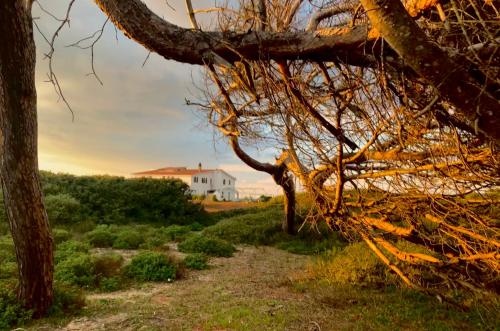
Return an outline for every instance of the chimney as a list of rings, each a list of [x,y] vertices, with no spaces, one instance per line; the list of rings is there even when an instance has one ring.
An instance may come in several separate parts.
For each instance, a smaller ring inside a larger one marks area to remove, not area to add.
[[[202,166],[201,161],[198,165],[198,170],[201,171],[202,170]]]

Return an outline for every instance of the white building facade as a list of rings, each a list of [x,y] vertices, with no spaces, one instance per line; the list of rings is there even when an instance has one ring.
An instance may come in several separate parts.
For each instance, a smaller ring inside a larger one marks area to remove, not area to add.
[[[213,195],[219,200],[234,201],[238,200],[239,196],[237,191],[235,188],[236,178],[221,169],[202,169],[201,164],[199,164],[198,169],[189,169],[185,167],[169,167],[148,171],[135,173],[131,175],[136,178],[141,177],[164,179],[171,178],[179,179],[189,185],[193,195]]]

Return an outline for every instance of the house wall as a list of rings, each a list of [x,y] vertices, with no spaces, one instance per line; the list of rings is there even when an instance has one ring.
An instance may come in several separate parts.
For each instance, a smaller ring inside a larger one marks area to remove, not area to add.
[[[207,172],[203,172],[193,175],[191,179],[191,187],[193,194],[200,195],[205,195],[209,194],[209,191],[214,191],[213,194],[220,200],[237,200],[238,198],[237,192],[235,188],[235,179],[230,176],[223,171],[217,170],[218,171]],[[206,178],[206,183],[203,183],[202,178]],[[199,181],[195,182],[195,177],[197,177]]]

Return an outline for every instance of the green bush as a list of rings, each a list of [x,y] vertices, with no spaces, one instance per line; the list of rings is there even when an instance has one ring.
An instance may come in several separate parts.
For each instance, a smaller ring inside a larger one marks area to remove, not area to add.
[[[10,262],[4,262],[0,264],[0,279],[3,279],[16,278],[18,274],[18,269],[17,264],[16,262],[12,262],[8,261]]]
[[[89,249],[90,248],[88,244],[73,240],[68,240],[57,245],[55,252],[55,260],[56,264],[62,261],[67,259],[72,256],[76,253],[88,253]]]
[[[112,247],[117,236],[110,232],[109,226],[98,226],[97,228],[87,233],[86,236],[87,241],[94,247],[104,248],[108,247]]]
[[[122,279],[119,277],[110,277],[108,278],[104,278],[100,279],[100,290],[104,291],[105,292],[111,292],[119,290],[122,288]]]
[[[137,249],[145,241],[142,235],[140,235],[137,231],[131,230],[125,230],[117,234],[116,238],[113,243],[113,248],[120,249]]]
[[[56,283],[54,289],[54,301],[49,311],[49,315],[56,316],[62,316],[66,317],[71,314],[74,314],[81,310],[85,305],[85,298],[82,289],[77,287],[66,284]]]
[[[31,319],[32,312],[23,308],[22,304],[17,300],[17,297],[13,288],[4,287],[0,287],[0,330],[10,330],[14,326],[22,325]]]
[[[95,287],[97,283],[97,275],[96,277],[94,262],[91,256],[85,253],[74,253],[63,260],[56,264],[54,278],[58,281],[66,284],[79,286],[89,288]]]
[[[50,221],[52,225],[59,224],[70,224],[80,220],[81,215],[79,211],[80,205],[79,201],[73,197],[69,194],[65,193],[60,193],[62,194],[48,195],[45,198],[45,204],[47,211],[48,216]]]
[[[185,257],[183,262],[185,266],[189,269],[201,270],[209,268],[208,267],[208,263],[207,265],[208,260],[207,256],[203,254],[197,253],[193,253],[195,254],[190,254]]]
[[[243,243],[257,245],[269,245],[282,240],[286,237],[281,228],[281,221],[283,217],[283,213],[280,208],[272,207],[274,208],[256,209],[249,214],[238,215],[228,218],[222,220],[216,224],[204,229],[202,233],[207,236],[221,238],[230,242],[237,244]]]
[[[203,230],[204,226],[201,224],[197,222],[190,224],[189,227],[191,231],[199,231]]]
[[[8,236],[2,236],[4,237],[0,237],[0,264],[6,262],[15,262],[16,260],[15,252],[12,237]]]
[[[108,278],[116,276],[120,274],[121,267],[122,267],[124,262],[124,258],[119,254],[111,252],[107,253],[101,254],[93,256],[94,270],[98,278]]]
[[[153,252],[144,252],[134,257],[129,265],[125,266],[125,274],[129,277],[141,281],[172,281],[176,278],[177,272],[177,265],[173,259],[161,253]]]
[[[52,235],[56,244],[58,244],[68,240],[71,239],[72,236],[70,232],[64,229],[57,228],[53,228],[55,229],[52,229]]]
[[[236,250],[234,246],[227,242],[223,240],[216,238],[207,237],[202,235],[196,235],[191,237],[190,237],[183,242],[181,242],[178,246],[179,251],[183,252],[192,253],[204,253],[210,256],[229,257],[233,255]]]
[[[163,230],[160,230],[167,240],[172,241],[181,241],[185,239],[190,231],[191,231],[190,227],[186,226],[174,225],[172,225],[161,229]]]
[[[168,240],[161,235],[151,235],[146,238],[146,239],[144,243],[140,245],[141,250],[142,249],[156,249],[162,247]]]

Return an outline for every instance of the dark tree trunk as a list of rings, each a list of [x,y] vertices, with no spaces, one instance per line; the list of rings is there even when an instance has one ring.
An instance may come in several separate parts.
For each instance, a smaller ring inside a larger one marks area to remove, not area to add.
[[[295,213],[296,215],[295,208],[296,203],[295,194],[295,189],[293,179],[292,177],[285,173],[282,179],[281,186],[283,190],[284,194],[284,213],[285,213],[283,222],[282,227],[283,231],[287,233],[292,235],[296,234],[295,223]]]
[[[53,244],[39,179],[37,153],[37,123],[35,77],[35,67],[36,57],[31,14],[31,1],[17,0],[2,0],[0,4],[0,36],[1,40],[0,55],[0,171],[6,212],[15,246],[19,270],[19,298],[28,308],[33,309],[35,317],[39,317],[46,313],[53,301]]]

